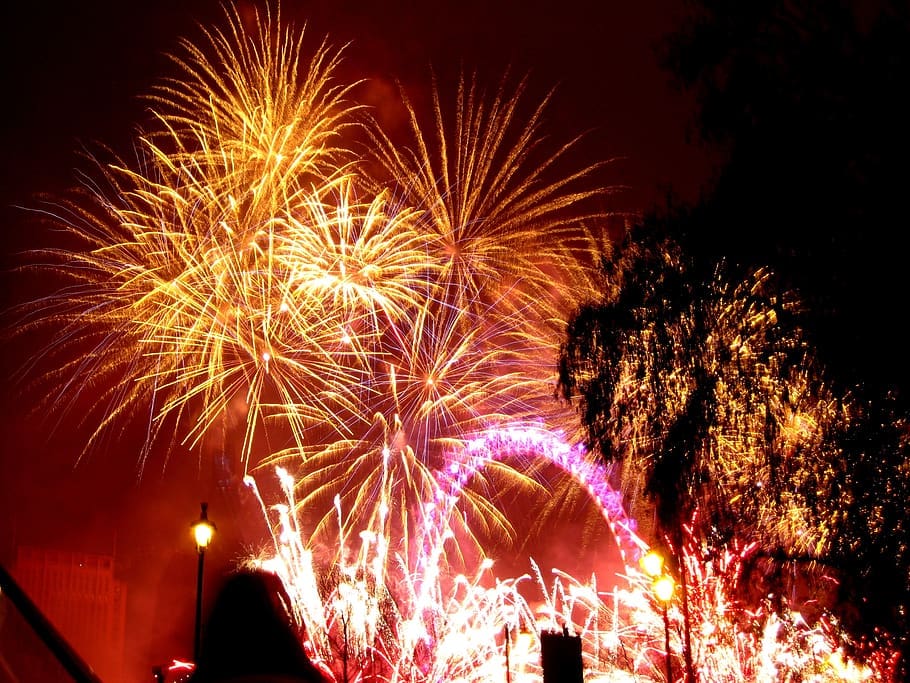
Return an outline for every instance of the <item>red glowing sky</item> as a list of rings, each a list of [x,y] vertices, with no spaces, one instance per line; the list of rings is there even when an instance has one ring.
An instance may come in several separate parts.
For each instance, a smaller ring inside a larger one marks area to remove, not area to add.
[[[654,42],[672,28],[680,0],[648,0],[638,3],[597,0],[524,0],[436,2],[284,1],[282,16],[306,22],[313,42],[327,34],[335,44],[351,43],[346,53],[350,76],[369,78],[375,94],[398,78],[406,84],[425,84],[431,64],[443,76],[463,67],[495,82],[509,64],[516,73],[530,73],[531,93],[558,87],[547,128],[561,140],[591,128],[587,150],[592,159],[612,159],[605,181],[629,188],[614,199],[617,210],[642,209],[662,200],[669,186],[684,198],[694,198],[708,173],[708,155],[686,142],[692,103],[671,88],[653,53]],[[108,1],[78,3],[18,3],[7,11],[3,26],[3,175],[0,190],[4,232],[4,271],[14,262],[13,253],[32,244],[37,230],[14,205],[29,205],[35,193],[55,192],[72,183],[79,140],[123,146],[143,109],[136,99],[167,67],[162,54],[174,48],[179,37],[192,34],[194,22],[222,16],[213,0],[130,3]],[[177,592],[193,584],[193,549],[189,547],[188,526],[202,499],[210,499],[212,516],[227,530],[244,515],[221,501],[211,467],[189,457],[135,480],[135,454],[119,452],[115,444],[98,458],[75,465],[81,444],[58,440],[47,446],[46,428],[27,418],[21,385],[4,383],[2,470],[0,474],[0,561],[10,565],[17,543],[54,544],[90,552],[121,552],[138,592],[146,591],[143,603],[132,608],[153,623],[135,648],[135,658],[151,658],[173,634],[167,618],[184,619],[180,610],[167,617],[151,596],[167,583]],[[4,273],[4,306],[25,295],[18,279]],[[7,343],[3,361],[7,377],[25,358],[20,347]],[[234,554],[240,553],[246,530],[234,531]]]

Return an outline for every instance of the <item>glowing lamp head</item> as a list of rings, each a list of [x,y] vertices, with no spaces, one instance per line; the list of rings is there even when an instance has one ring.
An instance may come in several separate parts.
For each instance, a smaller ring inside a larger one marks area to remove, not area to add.
[[[656,550],[649,550],[646,554],[641,557],[640,562],[643,571],[650,577],[657,577],[662,573],[664,564],[664,559]]]
[[[198,551],[202,552],[208,547],[213,539],[216,528],[214,524],[207,518],[207,503],[201,503],[201,517],[191,525],[191,527]]]
[[[673,597],[675,589],[675,585],[673,579],[667,575],[662,575],[655,579],[652,585],[652,590],[656,598],[663,603],[668,603]]]

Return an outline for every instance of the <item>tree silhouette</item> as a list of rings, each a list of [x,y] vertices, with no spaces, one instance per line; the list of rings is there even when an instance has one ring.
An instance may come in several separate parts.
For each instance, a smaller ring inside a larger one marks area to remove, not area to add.
[[[838,439],[842,449],[834,493],[840,512],[835,528],[830,556],[831,563],[838,568],[840,575],[838,613],[854,639],[847,644],[854,654],[866,659],[880,657],[878,650],[899,652],[899,661],[880,663],[882,670],[893,666],[893,680],[906,680],[910,673],[910,528],[907,512],[907,502],[910,498],[910,418],[889,398],[856,405],[857,418],[842,425]]]
[[[906,502],[910,487],[907,418],[910,366],[903,362],[902,303],[907,294],[902,196],[910,178],[910,108],[903,93],[910,78],[910,6],[891,0],[873,3],[821,0],[736,4],[704,0],[690,4],[689,20],[663,44],[663,62],[680,85],[697,97],[696,133],[703,143],[719,146],[726,158],[700,200],[692,207],[670,207],[647,217],[604,262],[608,285],[602,300],[582,307],[570,323],[560,359],[560,391],[565,398],[577,401],[589,444],[609,460],[621,461],[625,496],[633,509],[640,497],[651,502],[664,531],[698,509],[699,534],[707,544],[721,545],[733,536],[758,542],[779,570],[781,562],[822,567],[838,578],[839,602],[832,609],[847,630],[850,650],[895,680],[907,679],[910,564]],[[874,652],[898,657],[876,662]]]
[[[628,504],[637,510],[640,500],[650,501],[661,533],[672,533],[698,509],[702,536],[720,545],[737,534],[761,539],[765,547],[780,549],[792,556],[812,554],[819,543],[814,531],[797,523],[821,490],[832,485],[825,458],[803,460],[802,452],[828,453],[827,442],[841,412],[800,330],[797,301],[779,293],[772,275],[760,270],[741,282],[730,282],[721,264],[704,271],[664,232],[668,224],[653,219],[633,230],[603,266],[609,286],[602,300],[584,305],[570,321],[567,339],[560,352],[559,381],[563,398],[577,401],[588,444],[607,460],[622,462],[622,488]]]
[[[910,4],[893,0],[873,3],[843,0],[779,0],[746,4],[704,0],[691,4],[687,20],[662,46],[662,60],[677,84],[695,95],[698,107],[694,130],[702,142],[722,148],[725,158],[710,188],[688,216],[687,248],[713,262],[723,258],[732,266],[773,267],[815,312],[805,323],[820,356],[846,388],[861,383],[874,391],[893,388],[909,390],[910,371],[897,361],[903,354],[899,304],[908,293],[902,265],[907,242],[903,198],[910,176],[907,160],[910,150],[910,107],[904,94],[910,78]]]
[[[742,270],[771,265],[807,305],[800,322],[837,389],[838,400],[849,406],[849,419],[837,419],[824,454],[805,452],[830,464],[836,474],[829,485],[799,468],[779,475],[803,483],[812,522],[828,537],[825,560],[836,567],[841,580],[840,616],[852,635],[854,651],[865,656],[875,647],[895,648],[901,655],[892,674],[897,680],[910,676],[907,614],[910,567],[906,506],[908,487],[907,413],[910,367],[904,362],[902,306],[908,294],[903,262],[907,243],[902,195],[910,180],[910,107],[904,93],[910,78],[910,5],[900,1],[801,0],[733,5],[715,0],[692,2],[687,20],[663,45],[663,62],[680,86],[695,94],[699,106],[694,128],[702,141],[723,148],[726,157],[711,187],[691,210],[668,215],[668,230],[684,243],[687,251],[708,263],[724,260]]]
[[[559,384],[563,398],[577,402],[589,446],[608,461],[621,463],[621,491],[639,519],[653,513],[657,525],[651,540],[680,549],[683,523],[689,524],[708,556],[733,544],[757,544],[761,567],[746,567],[746,572],[761,571],[771,605],[783,615],[807,606],[787,598],[797,582],[836,581],[840,588],[834,600],[811,608],[836,617],[849,651],[891,677],[902,675],[907,659],[907,616],[910,603],[910,526],[906,520],[906,501],[910,495],[910,431],[896,401],[867,402],[855,393],[836,394],[802,334],[799,301],[781,293],[774,278],[760,270],[738,283],[729,282],[721,263],[711,272],[701,270],[665,232],[674,223],[652,219],[634,229],[603,264],[608,285],[602,299],[582,306],[571,319],[560,355]]]

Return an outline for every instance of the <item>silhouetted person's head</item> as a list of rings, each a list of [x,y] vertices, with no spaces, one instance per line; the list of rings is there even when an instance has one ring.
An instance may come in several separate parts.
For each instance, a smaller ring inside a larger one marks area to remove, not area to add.
[[[199,659],[192,683],[219,683],[233,681],[248,683],[278,683],[304,681],[323,682],[323,677],[306,655],[288,611],[288,598],[280,579],[274,574],[258,570],[243,570],[229,575],[219,590],[203,631]]]

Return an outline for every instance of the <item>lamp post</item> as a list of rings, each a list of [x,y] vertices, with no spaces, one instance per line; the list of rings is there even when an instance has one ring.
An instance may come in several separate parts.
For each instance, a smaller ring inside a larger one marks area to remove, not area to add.
[[[651,550],[642,557],[640,562],[643,570],[652,580],[651,590],[657,601],[661,604],[665,639],[665,674],[667,683],[672,683],[672,666],[670,644],[670,630],[668,612],[668,606],[673,597],[675,589],[675,584],[672,577],[663,571],[664,567],[664,559],[657,551]]]
[[[193,652],[194,662],[198,663],[200,651],[203,585],[205,551],[213,539],[216,527],[207,517],[207,503],[202,501],[200,518],[191,524],[191,529],[195,540],[198,556],[196,598],[194,634],[194,648]]]
[[[510,647],[511,633],[510,627],[508,621],[504,626],[504,643],[505,657],[506,679],[506,683],[511,683]]]

